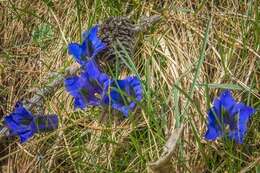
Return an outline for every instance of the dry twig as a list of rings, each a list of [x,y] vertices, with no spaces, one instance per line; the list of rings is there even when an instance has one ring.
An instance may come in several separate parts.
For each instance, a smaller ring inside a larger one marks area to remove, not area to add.
[[[162,155],[161,156],[157,161],[153,162],[148,165],[150,169],[153,173],[170,173],[172,172],[170,164],[171,159],[174,153],[174,150],[176,146],[178,140],[183,130],[184,126],[183,124],[180,128],[174,130],[174,132],[172,133],[164,146]]]

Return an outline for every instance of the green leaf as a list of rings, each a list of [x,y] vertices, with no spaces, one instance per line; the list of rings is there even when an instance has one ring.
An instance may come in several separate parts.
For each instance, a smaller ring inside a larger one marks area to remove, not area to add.
[[[239,90],[241,90],[245,89],[240,86],[236,84],[227,84],[229,83],[223,84],[209,83],[205,84],[207,83],[200,83],[202,84],[196,83],[196,86],[202,87],[206,87],[216,89],[216,88],[223,89]]]
[[[33,42],[41,47],[43,47],[46,42],[47,41],[52,39],[54,34],[52,28],[52,26],[48,24],[44,23],[36,27],[32,34]]]

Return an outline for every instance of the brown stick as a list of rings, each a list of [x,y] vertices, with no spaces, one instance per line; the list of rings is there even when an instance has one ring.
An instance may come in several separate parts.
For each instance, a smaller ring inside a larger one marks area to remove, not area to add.
[[[80,68],[78,67],[80,66],[70,66],[65,70],[65,74],[57,74],[57,76],[53,82],[48,85],[47,85],[43,88],[39,88],[35,93],[33,97],[24,104],[25,107],[29,110],[33,108],[36,105],[41,102],[44,98],[54,94],[57,90],[63,86],[63,82],[66,77],[69,76],[76,75]]]
[[[145,31],[150,27],[157,23],[161,20],[162,20],[163,17],[160,15],[152,15],[154,16],[147,17],[143,17],[139,23],[135,26],[134,30],[137,32],[143,32]]]

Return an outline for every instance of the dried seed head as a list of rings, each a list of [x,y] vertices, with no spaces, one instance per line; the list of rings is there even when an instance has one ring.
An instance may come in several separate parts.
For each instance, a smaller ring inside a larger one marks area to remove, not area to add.
[[[98,64],[99,64],[102,71],[108,73],[113,72],[116,68],[117,64],[119,68],[118,67],[119,73],[122,68],[123,68],[124,64],[124,63],[123,59],[127,60],[127,57],[133,58],[135,43],[136,45],[136,32],[134,29],[135,25],[134,24],[131,20],[126,17],[110,17],[100,25],[99,34],[99,38],[106,44],[107,48],[105,49],[96,56],[96,60]]]

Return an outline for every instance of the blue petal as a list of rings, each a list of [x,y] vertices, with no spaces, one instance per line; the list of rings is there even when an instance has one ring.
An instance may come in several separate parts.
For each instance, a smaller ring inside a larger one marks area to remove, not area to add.
[[[235,130],[237,131],[230,131],[229,133],[229,137],[230,139],[235,141],[236,143],[241,144],[243,143],[244,137],[245,132],[243,131]]]
[[[247,122],[250,117],[254,114],[255,114],[256,111],[252,107],[244,105],[243,103],[239,103],[238,105],[237,103],[237,107],[239,107],[239,117],[241,122]]]
[[[73,55],[73,56],[78,63],[83,66],[86,64],[88,59],[93,57],[93,58],[100,52],[104,49],[106,48],[106,46],[98,37],[98,27],[97,25],[93,27],[90,30],[83,33],[83,40],[82,44],[74,43],[70,43],[68,46],[68,48],[69,54]]]
[[[213,127],[209,126],[205,134],[205,139],[210,140],[216,140],[218,137],[222,136],[221,133],[222,135],[221,131],[218,131],[220,130]]]
[[[84,98],[82,97],[76,97],[74,101],[74,105],[75,109],[80,108],[80,109],[84,109],[86,106],[86,102]]]
[[[10,131],[11,135],[18,135],[18,134],[27,132],[31,130],[30,126],[21,125],[16,123],[13,119],[13,117],[9,115],[10,116],[6,116],[4,119],[4,124],[7,126]]]
[[[31,113],[24,108],[22,103],[21,102],[17,102],[15,106],[15,108],[14,112],[9,115],[12,116],[13,120],[18,124],[22,123],[22,121],[26,121],[28,122],[32,121],[33,117]]]
[[[236,127],[230,128],[229,137],[237,142],[237,143],[242,144],[247,130],[247,124],[250,118],[255,112],[256,111],[252,108],[243,104],[244,103],[240,103],[236,105],[236,107],[238,115],[238,122],[236,123]]]
[[[213,104],[213,108],[212,108],[214,111],[216,116],[220,118],[222,113],[222,108],[221,101],[217,98],[218,99],[214,99]]]
[[[99,76],[100,76],[101,73],[97,65],[94,60],[90,59],[92,60],[89,60],[85,67],[86,67],[86,72],[85,70],[86,74],[85,72],[86,77],[97,78]]]
[[[110,93],[110,98],[111,96],[112,103],[118,103],[123,105],[124,100],[120,93],[121,92],[119,92],[116,90],[112,90]]]
[[[84,33],[83,37],[86,39],[88,39],[92,41],[93,43],[97,37],[98,29],[98,25],[96,25],[94,26],[86,33]]]
[[[219,124],[221,121],[214,111],[214,108],[213,108],[209,110],[208,115],[208,124],[207,128],[208,127],[207,131],[205,135],[205,138],[208,140],[214,140],[219,137],[223,135],[223,131],[221,126],[223,125]]]
[[[129,111],[129,107],[128,106],[124,106],[117,104],[112,104],[112,108],[113,108],[121,112],[122,112],[125,117],[128,117]]]
[[[236,104],[236,102],[232,96],[231,92],[228,90],[226,90],[222,92],[220,96],[220,100],[221,104],[230,115],[231,115],[232,111],[232,109]]]
[[[64,80],[66,90],[73,96],[75,97],[79,97],[81,96],[80,91],[84,86],[88,87],[87,84],[86,79],[83,78],[85,77],[79,76],[81,77],[75,76],[71,76],[73,77],[69,77]]]
[[[130,82],[130,84],[133,89],[135,93],[135,96],[137,101],[141,101],[143,97],[143,89],[141,83],[141,82],[137,77],[133,77]]]
[[[135,108],[136,104],[135,102],[131,102],[129,105],[129,109],[132,110]]]
[[[64,82],[66,90],[72,94],[72,96],[74,92],[79,90],[80,88],[81,86],[82,88],[82,82],[81,82],[79,77],[77,76],[73,76],[66,78],[64,81]]]
[[[95,45],[94,51],[91,57],[96,57],[96,55],[106,48],[106,45],[100,41],[99,43]]]
[[[136,105],[136,101],[141,101],[143,96],[142,92],[142,88],[140,80],[136,77],[128,77],[123,80],[120,80],[112,81],[112,83],[108,85],[112,88],[111,89],[107,96],[104,97],[104,103],[107,104],[111,105],[112,108],[117,110],[123,113],[124,116],[128,116],[129,112],[133,110],[134,109]],[[129,97],[134,100],[129,103],[129,99],[125,98],[128,97]]]
[[[84,59],[84,54],[85,50],[83,46],[77,43],[70,43],[68,46],[68,48],[69,54],[73,55],[73,56],[78,63],[82,65],[86,62],[86,59]]]
[[[70,43],[68,46],[68,50],[69,54],[73,55],[76,59],[77,60],[81,58],[82,52],[81,45],[80,45],[77,43]]]
[[[122,114],[126,117],[128,117],[129,112],[130,110],[129,106],[126,106],[122,104],[119,102],[113,102],[115,103],[110,104],[112,103],[109,103],[113,109],[114,109],[122,113],[124,113]]]
[[[89,46],[91,47],[87,49],[87,56],[91,57],[95,57],[96,55],[97,54],[102,51],[102,50],[106,48],[106,45],[103,43],[102,42],[98,37],[98,25],[95,26],[90,29],[90,30],[83,33],[84,43],[87,47]]]
[[[23,133],[19,135],[20,141],[20,143],[24,143],[25,142],[35,134],[30,131],[27,132]]]
[[[129,77],[123,80],[116,80],[115,83],[115,87],[117,87],[122,90],[124,90],[129,87],[130,83],[129,85]]]
[[[9,129],[11,133],[11,135],[18,135],[21,133],[23,133],[31,130],[31,128],[30,126],[32,122],[33,118],[32,114],[24,108],[21,102],[17,102],[15,108],[13,112],[4,118],[4,123]]]
[[[214,125],[216,124],[219,125],[218,120],[220,123],[219,117],[216,113],[214,107],[212,108],[208,111],[208,123]]]
[[[106,74],[103,73],[99,75],[101,76],[98,77],[98,82],[99,80],[100,84],[102,84],[104,88],[106,82],[110,80],[109,76]]]

